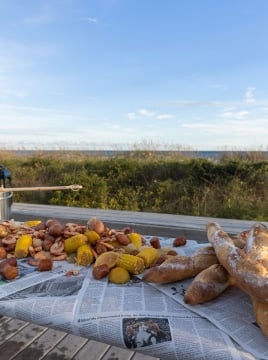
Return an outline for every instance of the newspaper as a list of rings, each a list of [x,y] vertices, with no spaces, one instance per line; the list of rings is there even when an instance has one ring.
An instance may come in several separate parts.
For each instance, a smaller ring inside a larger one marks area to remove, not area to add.
[[[238,360],[268,359],[268,340],[256,324],[250,300],[247,295],[235,287],[228,289],[215,300],[202,305],[189,306],[184,303],[183,296],[191,279],[170,284],[163,285],[149,284],[142,281],[142,276],[133,276],[129,283],[122,285],[111,284],[107,279],[95,280],[92,275],[92,269],[81,267],[64,261],[54,262],[53,271],[39,272],[24,259],[19,261],[19,278],[12,281],[0,280],[0,314],[20,319],[71,333],[108,344],[125,348],[163,359],[171,359]],[[179,254],[189,255],[199,248],[207,245],[188,240],[186,246],[179,247]],[[161,238],[161,246],[171,246],[173,239]],[[67,276],[67,272],[74,269],[80,272],[75,276]]]

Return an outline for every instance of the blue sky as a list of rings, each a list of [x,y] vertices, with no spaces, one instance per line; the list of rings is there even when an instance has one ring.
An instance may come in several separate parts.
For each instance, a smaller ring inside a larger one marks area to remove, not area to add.
[[[7,148],[71,148],[86,149],[148,147],[156,148],[255,150],[268,150],[268,0],[69,0],[0,0],[0,146]]]

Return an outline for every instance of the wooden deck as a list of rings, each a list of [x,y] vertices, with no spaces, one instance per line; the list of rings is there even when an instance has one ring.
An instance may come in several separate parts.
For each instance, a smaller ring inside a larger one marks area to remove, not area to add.
[[[180,235],[184,235],[189,239],[193,239],[202,242],[206,242],[205,226],[208,221],[215,221],[219,222],[225,231],[234,234],[249,228],[255,222],[224,219],[149,213],[81,208],[15,203],[12,206],[12,218],[18,221],[32,220],[35,219],[46,220],[52,218],[57,219],[63,222],[71,222],[84,223],[93,216],[99,217],[108,226],[114,228],[119,228],[127,225],[132,226],[134,230],[140,232],[145,235],[153,235],[169,237],[175,237]],[[0,315],[0,360],[27,360],[25,359],[63,360],[75,359],[80,360],[153,360],[160,359],[95,341],[76,336],[60,331],[25,322],[17,319],[13,319]]]
[[[160,359],[154,357],[108,345],[103,343],[76,336],[71,334],[22,321],[17,319],[12,319],[4,316],[0,318],[0,360],[27,360],[31,359],[38,360],[68,360],[72,359],[79,360],[154,360]]]

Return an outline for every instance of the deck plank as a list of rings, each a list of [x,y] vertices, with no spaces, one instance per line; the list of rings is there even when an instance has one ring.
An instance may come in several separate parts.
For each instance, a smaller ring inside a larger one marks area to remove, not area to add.
[[[1,360],[13,360],[16,355],[26,348],[36,339],[43,333],[47,330],[43,327],[35,324],[29,324],[10,338],[0,346],[0,348]]]
[[[88,342],[83,347],[75,356],[75,360],[86,360],[84,359],[93,360],[102,360],[102,358],[108,350],[110,346],[104,343],[97,342],[97,341],[92,340]]]
[[[126,349],[122,349],[114,346],[111,346],[101,359],[102,360],[131,360],[134,354],[134,352]]]
[[[153,357],[149,355],[147,355],[137,352],[136,351],[131,359],[132,360],[162,360],[159,358]]]
[[[70,334],[66,334],[66,336],[49,352],[47,354],[42,360],[56,360],[73,359],[74,357],[89,340],[75,335]]]
[[[42,336],[40,336],[15,356],[11,359],[14,360],[24,360],[33,359],[38,360],[43,359],[45,355],[57,345],[66,335],[64,332],[52,329],[45,329],[47,330],[42,333]]]
[[[0,348],[1,350],[1,345],[8,341],[10,339],[16,334],[23,329],[28,326],[29,323],[16,319],[9,318],[3,315],[0,319]]]

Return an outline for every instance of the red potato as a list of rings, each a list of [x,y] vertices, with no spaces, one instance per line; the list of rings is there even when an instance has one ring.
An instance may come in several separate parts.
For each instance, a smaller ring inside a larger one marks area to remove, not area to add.
[[[18,276],[19,272],[17,267],[9,264],[8,261],[5,260],[0,263],[0,275],[2,275],[5,279],[10,280],[14,279]]]

